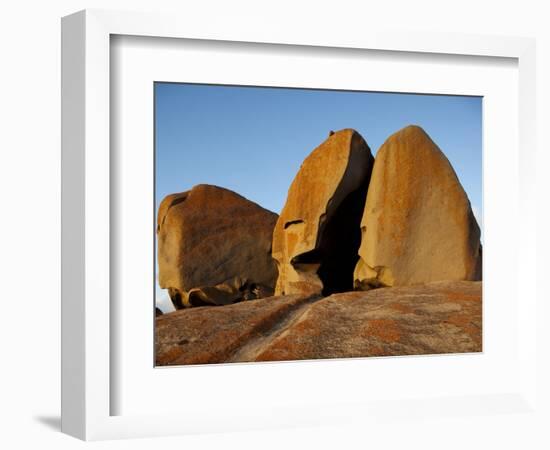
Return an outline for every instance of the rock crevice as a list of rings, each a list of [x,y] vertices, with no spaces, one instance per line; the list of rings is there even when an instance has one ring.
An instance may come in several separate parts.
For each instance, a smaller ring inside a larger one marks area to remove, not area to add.
[[[346,129],[333,133],[305,159],[290,187],[285,205],[275,227],[273,238],[273,257],[277,260],[278,274],[276,294],[328,294],[353,289],[353,269],[358,258],[357,253],[360,241],[359,224],[366,196],[373,160],[369,147],[363,138],[354,130]]]

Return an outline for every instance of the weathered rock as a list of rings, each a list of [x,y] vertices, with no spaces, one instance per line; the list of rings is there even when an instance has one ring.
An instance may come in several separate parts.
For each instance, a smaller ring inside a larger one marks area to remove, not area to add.
[[[357,253],[360,241],[360,222],[373,163],[373,157],[364,139],[355,130],[346,129],[330,133],[328,138],[305,159],[289,189],[286,203],[276,224],[273,236],[273,256],[277,261],[279,274],[275,291],[276,295],[289,294],[309,295],[319,293],[327,294],[353,289],[353,271],[358,258]]]
[[[405,355],[476,352],[482,351],[481,282],[442,282],[425,285],[378,289],[367,292],[354,292],[335,294],[311,305],[292,326],[253,355],[253,360],[258,361]]]
[[[235,303],[244,300],[250,300],[259,298],[268,297],[273,295],[273,288],[254,284],[242,279],[239,277],[236,277],[223,283],[213,286],[208,286],[190,289],[187,295],[187,300],[192,305],[225,305]]]
[[[234,362],[292,360],[472,352],[482,352],[482,319],[481,282],[456,282],[445,282],[335,294],[325,298],[313,297],[287,296],[257,300],[221,307],[207,307],[184,310],[165,314],[156,319],[156,365],[195,364]]]
[[[468,198],[447,158],[425,132],[418,126],[408,126],[388,138],[377,153],[361,224],[362,238],[359,253],[360,257],[354,272],[355,288],[362,289],[384,286],[395,286],[446,280],[481,280],[480,230],[472,211]]]
[[[186,309],[164,314],[156,319],[155,335],[156,355],[156,365],[163,365],[199,364],[224,362],[230,360],[240,348],[253,339],[259,339],[279,324],[291,313],[307,303],[308,299],[297,296],[284,296],[249,301],[221,307],[205,307]]]
[[[189,191],[167,196],[159,206],[157,231],[158,245],[159,285],[166,288],[176,308],[207,304],[225,304],[245,299],[248,292],[273,292],[277,275],[276,265],[271,255],[271,239],[277,215],[227,189],[209,185],[198,185]],[[195,288],[201,288],[190,299],[189,292]]]

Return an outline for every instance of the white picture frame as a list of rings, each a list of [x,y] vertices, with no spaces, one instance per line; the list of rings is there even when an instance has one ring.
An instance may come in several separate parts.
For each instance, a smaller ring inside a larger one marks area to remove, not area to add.
[[[386,420],[398,420],[422,410],[434,415],[467,417],[479,414],[495,414],[504,409],[520,414],[537,414],[536,359],[536,290],[534,284],[524,283],[534,266],[517,265],[517,285],[522,287],[517,319],[518,375],[514,389],[507,392],[440,398],[405,396],[387,400],[330,403],[330,407],[310,402],[299,407],[278,405],[269,410],[255,411],[238,411],[239,406],[220,403],[210,407],[221,412],[205,420],[185,414],[112,414],[114,390],[118,387],[112,378],[113,359],[112,338],[117,332],[111,309],[112,283],[110,272],[112,240],[111,187],[117,180],[111,169],[110,150],[112,144],[110,113],[113,99],[111,89],[111,36],[135,36],[262,44],[284,44],[306,48],[361,49],[388,52],[406,52],[415,55],[455,55],[510,58],[518,61],[518,133],[519,177],[515,192],[523,201],[516,207],[522,218],[515,259],[535,261],[536,251],[535,219],[536,211],[533,177],[535,170],[535,44],[533,39],[445,34],[392,33],[381,31],[348,30],[332,33],[325,31],[267,28],[252,23],[238,29],[221,22],[210,28],[190,17],[176,17],[169,15],[87,10],[63,18],[62,25],[62,212],[62,430],[66,433],[87,440],[155,436],[215,431],[229,431],[303,425],[338,423],[359,423],[381,416]],[[282,364],[245,366],[266,377],[280,376]],[[397,400],[401,410],[396,416],[393,412]],[[394,358],[393,367],[403,363]]]

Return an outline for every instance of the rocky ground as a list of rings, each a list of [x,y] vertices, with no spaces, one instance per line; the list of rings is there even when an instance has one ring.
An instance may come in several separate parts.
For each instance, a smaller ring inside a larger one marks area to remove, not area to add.
[[[311,359],[474,352],[482,352],[482,282],[458,281],[340,293],[324,297],[291,295],[252,300],[224,306],[207,306],[180,310],[156,317],[156,365],[171,365],[264,361],[303,360]]]

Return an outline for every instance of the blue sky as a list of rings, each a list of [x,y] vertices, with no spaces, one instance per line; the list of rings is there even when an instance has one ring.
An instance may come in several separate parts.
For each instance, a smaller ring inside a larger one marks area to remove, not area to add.
[[[288,188],[304,158],[327,137],[330,130],[353,128],[364,137],[374,156],[387,137],[407,125],[414,124],[422,126],[449,159],[469,197],[479,222],[482,214],[482,98],[474,97],[293,89],[164,83],[155,83],[156,203],[157,207],[166,194],[188,190],[197,184],[204,183],[218,185],[232,190],[270,210],[279,213],[284,204]]]

